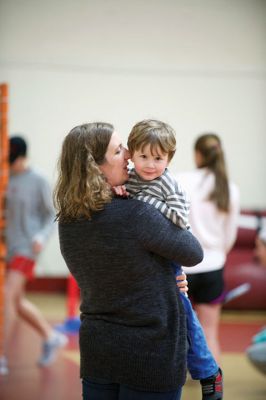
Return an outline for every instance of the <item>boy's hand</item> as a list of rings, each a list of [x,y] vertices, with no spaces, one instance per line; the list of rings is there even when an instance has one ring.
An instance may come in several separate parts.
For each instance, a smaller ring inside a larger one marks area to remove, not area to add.
[[[186,278],[186,274],[184,273],[181,275],[176,276],[176,285],[182,293],[187,293],[188,291],[188,282]]]
[[[128,197],[129,193],[126,191],[126,187],[123,185],[119,185],[121,186],[116,186],[112,187],[113,192],[117,195],[123,197]]]

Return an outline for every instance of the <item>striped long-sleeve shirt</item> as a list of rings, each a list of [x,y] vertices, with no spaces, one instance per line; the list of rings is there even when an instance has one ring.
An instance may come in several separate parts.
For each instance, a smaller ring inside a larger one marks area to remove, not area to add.
[[[148,181],[141,179],[133,168],[129,171],[129,179],[126,184],[126,189],[130,196],[138,200],[146,202],[154,206],[176,225],[184,229],[189,229],[188,217],[189,213],[189,203],[184,192],[181,187],[171,174],[167,168],[162,175],[154,180]]]

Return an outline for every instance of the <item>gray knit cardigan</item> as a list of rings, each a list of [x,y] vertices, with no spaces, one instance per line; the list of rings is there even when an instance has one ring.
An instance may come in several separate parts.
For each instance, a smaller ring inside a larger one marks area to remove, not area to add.
[[[135,200],[115,199],[101,211],[94,214],[91,220],[86,219],[65,223],[59,223],[59,232],[61,252],[70,271],[77,281],[81,291],[80,370],[81,377],[107,380],[111,382],[128,385],[136,389],[159,392],[175,390],[179,386],[184,384],[186,372],[186,318],[180,298],[177,294],[174,274],[171,265],[171,259],[182,265],[191,266],[201,262],[203,255],[201,247],[195,238],[189,231],[178,228],[151,205]]]

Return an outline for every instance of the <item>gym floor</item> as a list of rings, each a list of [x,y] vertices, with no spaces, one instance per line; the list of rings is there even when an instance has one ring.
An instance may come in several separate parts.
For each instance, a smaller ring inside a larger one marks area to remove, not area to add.
[[[41,339],[25,324],[19,321],[11,341],[9,352],[9,359],[10,373],[6,376],[0,376],[0,400],[74,400],[81,399],[81,387],[79,377],[78,335],[69,335],[69,344],[59,352],[58,357],[52,366],[43,369],[37,368],[36,363],[40,351]],[[223,354],[222,359],[222,366],[224,373],[225,400],[266,400],[266,380],[264,375],[258,371],[250,364],[245,355],[245,349],[249,346],[251,337],[266,323],[266,312],[251,312],[243,311],[235,312],[223,311],[220,332],[220,336]],[[30,300],[40,307],[51,323],[55,324],[64,321],[65,315],[65,297],[62,295],[38,294],[29,295]],[[201,400],[200,384],[189,377],[183,391],[182,400]]]

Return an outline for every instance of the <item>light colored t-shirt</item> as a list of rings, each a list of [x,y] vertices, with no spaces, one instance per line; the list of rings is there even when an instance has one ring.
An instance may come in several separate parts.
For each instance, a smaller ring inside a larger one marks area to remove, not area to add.
[[[190,203],[190,209],[189,220],[193,234],[195,235],[202,245],[204,252],[204,259],[195,269],[184,268],[185,272],[189,274],[213,271],[223,268],[227,254],[232,247],[236,238],[240,208],[239,190],[235,184],[229,183],[230,209],[228,213],[220,211],[212,201],[208,200],[209,194],[213,191],[215,180],[214,174],[206,168],[201,168],[190,172],[180,173],[176,175],[176,177],[186,192]]]

